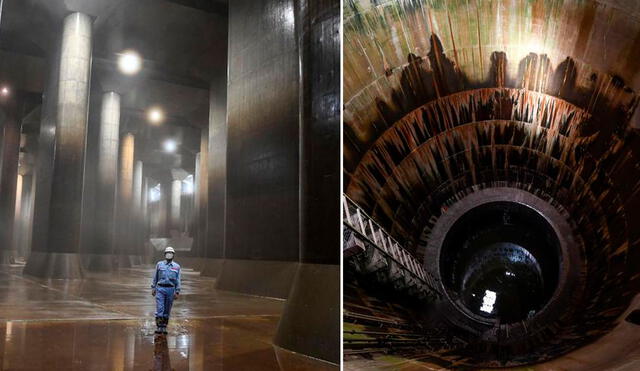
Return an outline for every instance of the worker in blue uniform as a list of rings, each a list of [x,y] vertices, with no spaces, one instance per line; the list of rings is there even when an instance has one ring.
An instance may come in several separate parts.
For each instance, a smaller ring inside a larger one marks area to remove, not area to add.
[[[161,334],[167,334],[167,327],[173,302],[179,295],[181,288],[181,268],[179,264],[173,261],[175,253],[173,247],[168,247],[164,250],[165,260],[159,261],[156,266],[151,286],[152,290],[152,294],[156,299],[156,313],[155,313],[157,329],[154,333]]]

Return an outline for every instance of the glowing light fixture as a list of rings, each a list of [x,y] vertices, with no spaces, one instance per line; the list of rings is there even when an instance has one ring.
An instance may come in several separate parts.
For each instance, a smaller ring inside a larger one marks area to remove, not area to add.
[[[147,116],[149,121],[154,124],[158,124],[164,121],[165,116],[163,111],[159,108],[158,107],[154,107],[148,110]]]
[[[175,152],[177,148],[177,144],[175,140],[168,139],[163,143],[163,147],[166,152]]]
[[[161,197],[161,193],[160,184],[157,184],[157,185],[149,190],[149,200],[150,202],[154,202],[159,201]]]
[[[118,62],[118,66],[121,72],[127,75],[133,75],[139,72],[142,66],[142,59],[138,53],[132,50],[128,50],[123,52],[119,55]]]
[[[194,186],[193,179],[193,175],[188,175],[183,181],[183,183],[182,192],[186,194],[190,194],[194,193]]]
[[[10,89],[6,86],[2,86],[2,88],[0,90],[0,95],[5,96],[3,97],[9,96],[10,92]]]

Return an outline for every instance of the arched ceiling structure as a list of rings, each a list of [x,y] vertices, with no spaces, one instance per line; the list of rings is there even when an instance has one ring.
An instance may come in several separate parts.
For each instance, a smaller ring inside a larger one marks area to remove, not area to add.
[[[480,189],[505,187],[523,190],[547,202],[567,217],[575,243],[572,248],[579,252],[580,290],[574,291],[573,305],[514,343],[508,350],[522,356],[516,363],[528,363],[554,357],[591,341],[610,331],[637,291],[640,275],[640,154],[639,119],[636,111],[640,79],[640,3],[633,1],[542,0],[510,1],[450,0],[344,0],[344,192],[421,260],[426,258],[432,228],[451,206]],[[494,366],[487,357],[481,361]]]

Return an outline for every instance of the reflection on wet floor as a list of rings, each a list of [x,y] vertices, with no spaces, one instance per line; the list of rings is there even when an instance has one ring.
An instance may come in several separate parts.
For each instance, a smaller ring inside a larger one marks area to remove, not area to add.
[[[52,280],[48,281],[22,277],[19,267],[15,266],[0,272],[0,370],[279,370],[279,364],[271,341],[275,332],[284,301],[246,296],[213,289],[214,280],[202,277],[196,272],[185,270],[183,274],[183,293],[174,305],[168,336],[155,336],[154,303],[149,287],[152,268],[129,269],[107,275],[90,275],[87,279],[76,281]],[[301,369],[315,370],[332,368],[318,362],[307,362]]]

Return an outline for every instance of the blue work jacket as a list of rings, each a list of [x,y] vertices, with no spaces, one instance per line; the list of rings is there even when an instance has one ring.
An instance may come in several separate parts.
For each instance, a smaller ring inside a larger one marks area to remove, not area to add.
[[[181,273],[180,275],[181,268],[179,264],[175,262],[167,263],[166,259],[157,263],[155,272],[151,286],[154,290],[158,284],[167,285],[172,285],[179,294],[181,287]]]

